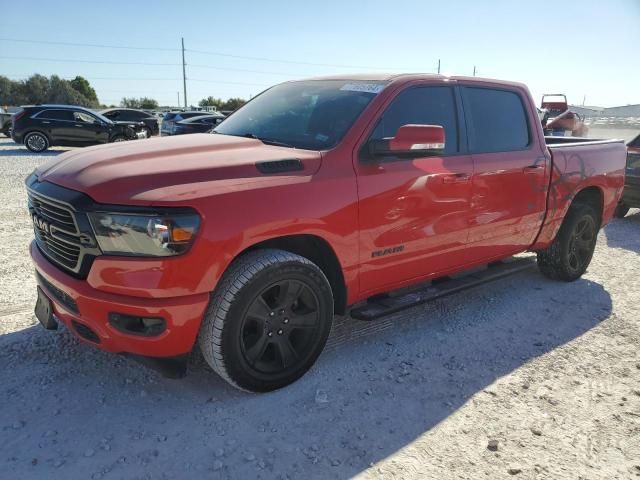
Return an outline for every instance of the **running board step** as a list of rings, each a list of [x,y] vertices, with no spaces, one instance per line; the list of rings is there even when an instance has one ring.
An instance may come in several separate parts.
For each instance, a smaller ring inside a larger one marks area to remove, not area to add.
[[[440,278],[413,288],[409,290],[405,289],[394,293],[372,297],[363,305],[353,308],[350,312],[351,317],[359,320],[370,321],[418,305],[467,289],[511,275],[533,267],[536,263],[535,256],[512,257],[478,268],[447,277]]]

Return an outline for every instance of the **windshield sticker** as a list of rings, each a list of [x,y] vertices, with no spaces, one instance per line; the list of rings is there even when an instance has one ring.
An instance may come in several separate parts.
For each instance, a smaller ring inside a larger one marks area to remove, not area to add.
[[[377,94],[381,92],[384,88],[386,86],[382,84],[368,83],[347,83],[339,89],[345,91],[363,92]]]

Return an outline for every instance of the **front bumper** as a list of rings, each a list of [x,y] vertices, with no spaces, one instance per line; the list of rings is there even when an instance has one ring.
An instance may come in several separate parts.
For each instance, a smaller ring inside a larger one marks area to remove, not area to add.
[[[105,292],[92,287],[84,280],[77,279],[55,267],[42,254],[33,241],[30,246],[30,253],[35,265],[37,282],[51,301],[55,317],[62,322],[81,340],[105,351],[116,353],[125,353],[148,357],[176,357],[190,352],[195,342],[202,318],[209,301],[209,295],[205,293],[171,298],[143,298]],[[150,337],[124,333],[109,323],[108,317],[111,312],[127,315],[143,317],[159,317],[165,319],[166,327],[163,332],[156,336]]]

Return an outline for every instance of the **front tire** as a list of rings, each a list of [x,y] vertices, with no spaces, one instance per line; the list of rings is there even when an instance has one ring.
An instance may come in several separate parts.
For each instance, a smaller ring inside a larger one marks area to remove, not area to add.
[[[125,136],[121,135],[116,135],[111,139],[111,143],[128,141],[127,140],[127,138]]]
[[[537,252],[537,261],[540,271],[549,278],[557,280],[573,281],[581,277],[585,272],[592,258],[595,248],[600,222],[595,210],[591,205],[577,203],[571,206],[554,240],[548,248]]]
[[[614,213],[614,217],[617,218],[624,218],[630,209],[630,207],[621,202],[617,205],[615,210]]]
[[[40,153],[45,151],[49,146],[49,141],[46,135],[39,132],[31,132],[26,135],[24,139],[24,144],[29,151],[36,153]]]
[[[324,347],[330,331],[333,317],[333,298],[329,282],[321,270],[308,259],[289,252],[273,249],[251,251],[233,262],[213,293],[199,333],[199,344],[205,359],[214,371],[234,387],[251,392],[263,392],[276,390],[292,383],[304,375],[315,362]]]

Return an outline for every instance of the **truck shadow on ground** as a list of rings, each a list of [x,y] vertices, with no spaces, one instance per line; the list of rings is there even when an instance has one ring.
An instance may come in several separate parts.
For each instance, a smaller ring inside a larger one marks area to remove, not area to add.
[[[89,478],[93,471],[109,470],[128,478],[155,472],[181,478],[202,478],[202,473],[212,473],[218,478],[348,478],[407,447],[478,394],[483,395],[494,381],[586,333],[612,313],[611,297],[601,285],[584,279],[573,283],[551,282],[532,270],[370,323],[337,317],[329,343],[314,369],[294,385],[279,391],[260,395],[245,394],[229,387],[195,357],[185,380],[166,380],[128,359],[103,353],[78,343],[67,331],[51,335],[37,326],[0,337],[0,363],[12,356],[17,360],[0,372],[3,406],[0,416],[0,440],[15,478],[41,477],[52,466],[45,453],[52,440],[57,457],[66,461],[58,473],[66,478]],[[88,468],[83,453],[89,448],[96,451]],[[528,385],[512,385],[513,396]],[[19,421],[19,432],[3,427]],[[34,467],[32,458],[41,459]]]
[[[626,249],[640,254],[640,209],[632,209],[623,219],[613,219],[611,224],[604,227],[604,232],[606,237],[607,245],[610,247]]]

